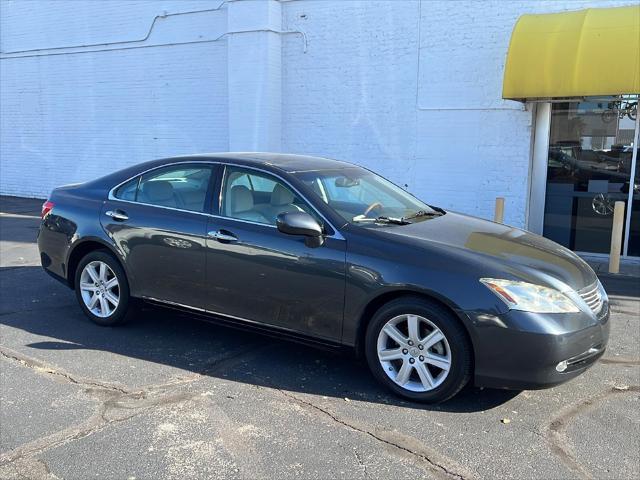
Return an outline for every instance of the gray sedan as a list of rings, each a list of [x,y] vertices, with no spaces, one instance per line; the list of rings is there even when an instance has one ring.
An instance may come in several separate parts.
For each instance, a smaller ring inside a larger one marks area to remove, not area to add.
[[[578,376],[604,353],[609,334],[608,297],[591,268],[571,251],[544,238],[522,230],[449,211],[425,203],[375,173],[347,162],[300,155],[237,153],[183,156],[142,163],[90,182],[56,188],[44,204],[38,242],[44,270],[74,289],[83,312],[99,326],[123,323],[141,302],[187,310],[205,318],[325,347],[352,349],[366,360],[375,378],[395,393],[414,401],[437,402],[450,398],[470,382],[479,386],[520,389],[549,387]]]

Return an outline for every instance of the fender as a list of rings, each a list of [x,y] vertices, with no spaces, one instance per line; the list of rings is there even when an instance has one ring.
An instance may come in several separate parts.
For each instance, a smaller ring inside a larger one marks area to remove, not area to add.
[[[381,306],[398,297],[411,295],[431,299],[445,306],[460,320],[471,340],[475,338],[474,328],[471,328],[471,320],[466,314],[455,302],[435,291],[412,284],[391,286],[377,290],[363,301],[356,311],[357,312],[353,320],[356,324],[355,332],[356,332],[355,338],[343,338],[343,343],[354,346],[358,352],[361,350],[361,344],[364,337],[370,316],[374,314]]]
[[[124,255],[123,253],[114,242],[97,236],[87,236],[79,239],[70,246],[65,263],[67,266],[66,278],[68,283],[71,288],[74,288],[73,281],[71,277],[75,267],[70,269],[72,260],[76,265],[79,260],[73,258],[76,252],[84,250],[84,246],[91,243],[97,243],[101,245],[111,252],[118,260],[125,271],[131,289],[133,277],[125,261]],[[93,250],[92,248],[87,251]]]

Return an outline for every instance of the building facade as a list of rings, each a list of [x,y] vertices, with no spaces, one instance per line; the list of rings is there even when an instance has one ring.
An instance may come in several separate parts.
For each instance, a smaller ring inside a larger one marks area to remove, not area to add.
[[[0,194],[45,197],[57,185],[87,180],[144,160],[189,153],[231,151],[275,151],[326,156],[350,161],[378,171],[429,203],[492,219],[496,197],[506,198],[505,222],[543,234],[578,251],[608,253],[613,201],[620,199],[633,206],[627,213],[624,252],[640,256],[638,177],[634,180],[637,143],[637,91],[577,98],[503,99],[506,61],[516,22],[524,15],[547,14],[591,8],[639,5],[632,1],[528,0],[496,1],[179,0],[32,1],[2,0],[0,33]],[[613,75],[626,75],[604,59],[597,59]]]

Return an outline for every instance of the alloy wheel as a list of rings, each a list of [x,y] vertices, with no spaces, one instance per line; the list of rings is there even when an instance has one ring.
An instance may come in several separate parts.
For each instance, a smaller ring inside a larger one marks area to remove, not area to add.
[[[92,314],[104,318],[109,317],[117,309],[120,299],[120,292],[119,283],[117,277],[111,268],[104,262],[96,260],[87,264],[82,271],[80,279],[80,287],[81,295],[85,305]]]
[[[377,343],[377,351],[380,364],[388,377],[402,388],[415,392],[426,392],[435,389],[445,381],[451,369],[451,352],[449,344],[445,335],[435,324],[426,318],[413,314],[403,314],[390,319],[379,332]]]

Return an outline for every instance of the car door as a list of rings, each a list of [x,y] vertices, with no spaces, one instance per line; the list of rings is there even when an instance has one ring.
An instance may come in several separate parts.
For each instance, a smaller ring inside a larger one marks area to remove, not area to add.
[[[219,200],[219,214],[209,218],[207,246],[207,310],[240,319],[269,325],[311,336],[337,341],[341,340],[345,282],[345,240],[327,224],[325,228],[333,234],[327,236],[323,245],[316,247],[306,246],[304,237],[283,234],[275,227],[275,217],[279,212],[304,210],[316,217],[321,223],[327,223],[285,180],[262,171],[227,165],[224,170]]]
[[[127,182],[114,190],[102,210],[100,219],[104,229],[120,249],[124,257],[133,295],[203,309],[206,292],[205,279],[207,216],[210,207],[211,191],[217,166],[206,163],[185,164],[181,163],[152,170]]]

